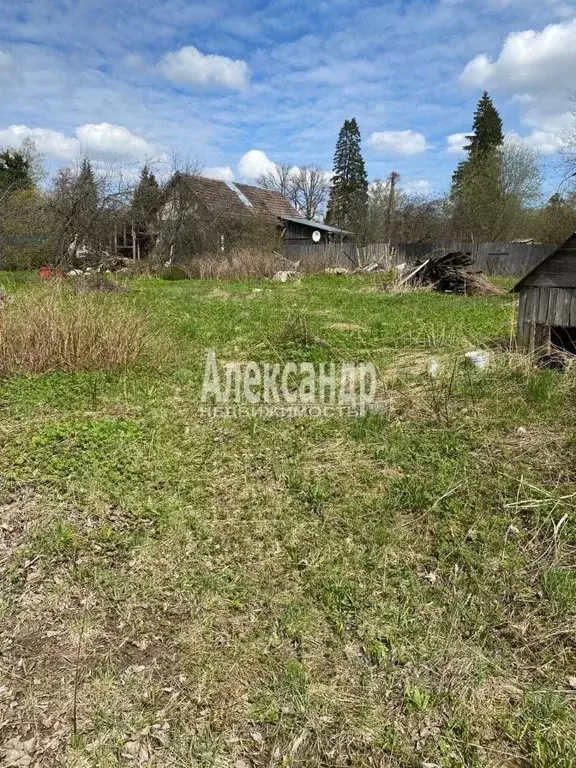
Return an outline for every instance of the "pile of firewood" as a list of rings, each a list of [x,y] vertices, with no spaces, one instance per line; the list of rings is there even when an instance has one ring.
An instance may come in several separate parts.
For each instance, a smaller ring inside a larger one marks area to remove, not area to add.
[[[401,281],[402,284],[417,287],[430,287],[435,291],[464,295],[487,294],[500,294],[504,292],[497,288],[488,281],[481,272],[473,269],[474,259],[469,252],[459,251],[441,254],[432,255],[424,261],[417,263]]]

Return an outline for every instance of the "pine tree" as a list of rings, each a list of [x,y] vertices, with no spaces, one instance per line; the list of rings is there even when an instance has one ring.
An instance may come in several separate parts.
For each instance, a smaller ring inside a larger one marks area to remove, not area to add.
[[[361,135],[356,119],[353,118],[344,122],[337,141],[334,159],[332,186],[326,216],[326,222],[340,228],[358,232],[363,228],[367,213],[368,193],[368,183],[365,165],[361,152]]]

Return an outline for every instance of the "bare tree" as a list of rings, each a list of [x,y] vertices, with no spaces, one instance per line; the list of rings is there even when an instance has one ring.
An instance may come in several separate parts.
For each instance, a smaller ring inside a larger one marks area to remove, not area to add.
[[[292,188],[293,200],[298,209],[306,219],[313,220],[323,215],[330,191],[330,175],[317,165],[303,166],[292,174]]]
[[[50,213],[51,225],[50,237],[55,262],[65,268],[71,266],[82,252],[88,261],[99,261],[112,248],[115,229],[122,218],[126,216],[132,192],[132,184],[125,179],[120,169],[111,165],[95,172],[90,161],[85,157],[80,159],[74,169],[64,168],[58,172],[46,197],[46,203]]]
[[[295,186],[294,182],[298,169],[288,163],[277,163],[273,169],[259,176],[256,182],[257,186],[263,189],[277,191],[283,195],[290,201],[295,204],[296,200],[295,195]]]

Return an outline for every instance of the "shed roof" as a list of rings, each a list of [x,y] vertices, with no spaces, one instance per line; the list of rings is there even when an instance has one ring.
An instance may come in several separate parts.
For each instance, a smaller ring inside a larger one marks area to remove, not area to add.
[[[310,227],[331,233],[346,234],[352,234],[350,231],[343,230],[312,220],[308,220],[302,217],[294,218],[287,216],[283,216],[282,218],[287,221]]]
[[[530,286],[547,287],[576,288],[576,233],[573,233],[564,243],[554,250],[514,286],[513,292],[518,292],[521,288]]]

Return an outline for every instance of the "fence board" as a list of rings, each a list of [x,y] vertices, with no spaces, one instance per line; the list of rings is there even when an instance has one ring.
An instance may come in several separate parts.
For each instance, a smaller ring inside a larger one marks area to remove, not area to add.
[[[444,242],[445,243],[397,243],[391,250],[387,244],[373,244],[358,249],[360,263],[364,264],[381,260],[388,267],[404,262],[413,262],[424,260],[437,252],[464,251],[472,254],[477,269],[489,275],[516,277],[520,278],[529,272],[553,251],[556,246],[550,245],[530,245],[532,244]]]
[[[459,242],[429,243],[398,243],[391,247],[387,244],[371,244],[357,249],[353,243],[313,244],[307,241],[286,243],[284,252],[288,258],[301,261],[308,269],[330,266],[344,266],[349,268],[379,262],[385,267],[391,267],[404,262],[410,263],[425,260],[435,253],[454,251],[464,251],[472,254],[476,268],[489,275],[521,278],[535,267],[555,249],[555,245],[535,245],[519,243],[481,243]]]

